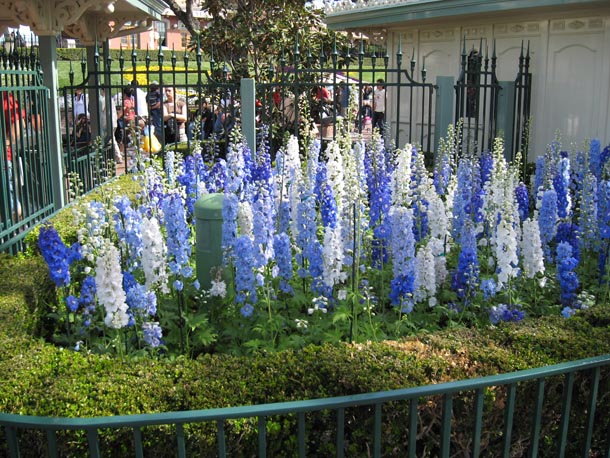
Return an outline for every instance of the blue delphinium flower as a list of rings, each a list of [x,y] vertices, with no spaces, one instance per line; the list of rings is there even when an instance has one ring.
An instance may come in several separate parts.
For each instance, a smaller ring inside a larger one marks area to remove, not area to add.
[[[572,245],[567,242],[560,242],[557,246],[557,276],[561,292],[561,301],[564,306],[573,307],[576,301],[577,296],[576,293],[579,283],[578,277],[575,270],[579,262],[572,256]]]
[[[566,242],[570,244],[572,248],[572,255],[579,263],[580,259],[580,229],[577,224],[566,222],[562,222],[557,225],[557,233],[555,239],[556,245],[562,242]]]
[[[123,272],[123,288],[126,293],[126,302],[129,308],[128,312],[130,316],[129,326],[133,326],[137,320],[145,320],[150,316],[155,316],[157,309],[157,299],[155,293],[147,290],[144,286],[138,283],[133,275],[128,272]]]
[[[234,245],[234,255],[235,277],[236,302],[240,303],[244,303],[248,302],[254,305],[257,301],[256,281],[253,269],[253,245],[250,237],[243,235],[236,239]]]
[[[209,178],[206,183],[207,189],[209,193],[216,193],[223,192],[225,188],[225,184],[227,175],[227,171],[226,162],[224,159],[220,159],[214,163],[209,174]]]
[[[49,268],[50,277],[57,287],[67,286],[70,282],[70,265],[81,257],[78,244],[70,248],[64,244],[55,228],[51,226],[43,225],[40,230],[39,239],[38,243],[42,255]]]
[[[536,164],[534,182],[534,188],[533,190],[534,196],[537,194],[538,190],[542,188],[544,185],[547,172],[547,166],[546,161],[544,156],[539,156],[536,160]]]
[[[599,180],[602,175],[602,162],[601,145],[599,139],[593,139],[590,141],[589,158],[589,169],[592,174]]]
[[[373,229],[372,254],[372,262],[375,267],[380,267],[388,262],[388,257],[387,246],[391,230],[388,215],[391,203],[391,176],[388,169],[383,148],[377,146],[374,148],[367,148],[365,151],[364,163],[367,187],[369,194],[369,227]]]
[[[488,278],[481,281],[480,288],[484,295],[484,300],[488,300],[491,298],[495,297],[497,288],[497,284],[493,278]]]
[[[445,195],[448,186],[452,175],[453,169],[451,164],[451,160],[448,154],[441,154],[438,159],[436,167],[434,168],[433,177],[433,181],[436,192],[441,196]]]
[[[293,274],[292,259],[292,254],[289,236],[285,233],[281,233],[275,234],[273,246],[275,255],[275,260],[279,269],[279,275],[282,280],[281,287],[282,291],[286,293],[292,293],[293,291],[287,281],[291,279]]]
[[[458,165],[457,178],[457,188],[455,192],[453,205],[452,234],[455,240],[460,240],[462,232],[462,227],[465,223],[472,213],[472,197],[473,193],[472,172],[472,165],[469,159],[463,158]]]
[[[180,185],[184,187],[186,200],[187,215],[189,219],[192,218],[194,211],[194,204],[197,199],[198,187],[198,178],[196,158],[191,155],[187,155],[183,160],[182,173],[177,176],[177,180]]]
[[[480,164],[480,171],[481,181],[483,185],[484,185],[491,180],[492,175],[494,168],[494,163],[493,154],[489,151],[484,151],[481,155],[479,162]]]
[[[464,224],[462,232],[460,252],[458,256],[458,264],[457,269],[452,278],[452,288],[457,293],[458,297],[468,302],[472,294],[476,289],[479,282],[479,265],[477,251],[476,237],[472,222],[468,221]]]
[[[390,297],[392,305],[399,305],[403,313],[409,313],[413,310],[414,302],[413,296],[414,290],[415,268],[415,242],[412,229],[413,221],[412,210],[401,207],[397,207],[390,210],[391,223],[394,229],[390,240],[390,247],[392,255],[393,269],[393,279],[391,283],[391,288]]]
[[[599,235],[598,220],[598,193],[597,180],[593,174],[588,173],[584,176],[582,188],[582,194],[580,206],[579,224],[582,232],[582,246],[586,249],[594,249],[598,248],[598,239]]]
[[[301,199],[297,207],[297,220],[298,232],[295,241],[297,249],[296,260],[299,267],[297,273],[302,278],[306,278],[308,273],[305,267],[307,261],[311,266],[311,258],[313,257],[312,248],[312,244],[317,241],[316,205],[314,193],[310,190],[303,190],[301,193]]]
[[[237,236],[237,226],[238,204],[239,206],[238,197],[234,194],[225,192],[223,201],[222,212],[223,221],[222,226],[222,248],[225,254],[224,259],[225,263],[229,262],[232,256],[233,250],[233,246],[235,239]]]
[[[559,161],[559,165],[557,173],[553,179],[553,186],[557,194],[557,214],[559,218],[565,218],[569,216],[571,212],[570,178],[570,164],[568,158],[564,157]]]
[[[89,275],[82,281],[79,302],[79,303],[83,310],[83,326],[88,327],[91,323],[91,317],[95,314],[96,306],[95,298],[96,290],[95,277]]]
[[[501,322],[518,322],[524,319],[524,313],[521,309],[521,304],[499,304],[499,305],[491,307],[489,311],[489,318],[491,323],[495,325]]]
[[[164,224],[167,235],[166,240],[170,271],[177,275],[181,274],[183,267],[188,265],[191,256],[192,246],[190,240],[191,232],[186,220],[186,215],[184,202],[181,196],[177,192],[167,196],[162,205],[164,220]]]
[[[245,303],[240,309],[240,311],[241,315],[247,318],[252,316],[254,310],[253,306],[249,303]]]
[[[321,162],[318,167],[318,172],[316,176],[315,194],[320,204],[320,213],[323,226],[332,228],[336,227],[337,217],[337,205],[333,191],[327,179],[327,170],[325,162]]]
[[[253,226],[254,249],[255,262],[254,267],[261,267],[266,265],[272,255],[272,248],[273,235],[275,231],[275,226],[276,208],[274,204],[273,190],[271,188],[270,177],[266,177],[261,174],[257,174],[256,179],[253,184],[253,196],[251,204],[253,220],[255,222]]]
[[[605,147],[600,156],[600,167],[602,171],[606,169],[606,165],[610,162],[610,144]]]
[[[79,302],[78,298],[73,295],[68,295],[65,299],[66,304],[70,312],[75,312],[77,311],[79,306]]]
[[[113,215],[115,231],[124,250],[127,266],[131,270],[138,267],[141,258],[142,246],[142,235],[141,231],[142,225],[142,219],[141,214],[132,208],[130,199],[125,196],[115,199],[114,205],[118,212]]]
[[[529,216],[529,196],[527,187],[524,183],[520,183],[515,189],[515,197],[517,202],[519,215],[521,221],[525,221]]]
[[[538,222],[541,241],[545,258],[549,262],[551,262],[553,258],[550,246],[556,234],[557,214],[557,194],[555,190],[549,189],[543,193]]]
[[[142,325],[143,339],[147,345],[152,348],[156,348],[160,346],[162,342],[162,329],[157,322],[144,322]]]
[[[610,180],[604,180],[599,183],[598,190],[598,225],[600,238],[606,241],[610,238]]]

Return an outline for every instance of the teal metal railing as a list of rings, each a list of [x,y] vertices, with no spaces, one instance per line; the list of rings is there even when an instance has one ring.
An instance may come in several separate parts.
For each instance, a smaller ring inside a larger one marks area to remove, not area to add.
[[[202,410],[94,418],[56,418],[0,414],[0,424],[4,429],[10,457],[19,457],[28,444],[20,444],[20,432],[33,429],[46,433],[47,451],[49,457],[59,456],[58,433],[71,430],[81,431],[87,438],[89,457],[101,457],[100,436],[110,430],[128,429],[133,431],[133,450],[128,454],[138,457],[145,457],[142,432],[145,427],[167,425],[175,428],[175,452],[180,457],[186,457],[187,443],[184,425],[208,423],[214,426],[216,440],[215,453],[220,457],[227,456],[226,428],[232,420],[257,419],[258,457],[266,457],[268,452],[268,420],[283,415],[296,416],[295,430],[290,432],[294,440],[294,453],[284,450],[285,456],[319,456],[320,451],[312,450],[307,434],[309,415],[318,412],[334,412],[336,420],[334,427],[335,457],[354,456],[346,453],[347,409],[366,407],[371,414],[370,430],[371,442],[370,456],[421,456],[425,453],[418,446],[432,430],[430,424],[422,424],[421,408],[436,399],[441,408],[437,431],[436,451],[427,450],[426,456],[448,457],[455,453],[454,425],[459,410],[456,401],[462,403],[465,395],[472,396],[472,414],[466,456],[543,456],[540,451],[543,426],[554,423],[552,438],[545,427],[545,444],[553,443],[553,456],[610,456],[608,433],[610,420],[606,414],[607,405],[601,405],[610,392],[601,370],[610,366],[610,354],[571,362],[517,372],[427,386],[322,399]],[[392,410],[398,402],[407,402],[408,418],[401,418],[401,425],[393,425],[406,432],[406,439],[400,450],[384,450],[383,433],[390,427],[383,423],[383,409]],[[503,425],[499,435],[501,442],[497,451],[491,452],[482,441],[484,430],[484,409],[493,391],[495,411],[485,415],[498,414],[497,409],[502,409]],[[551,380],[555,381],[549,399],[559,400],[559,405],[547,406],[545,385]],[[517,440],[512,436],[517,424],[524,425],[527,420],[529,432]],[[515,409],[518,404],[532,414],[528,419],[523,418],[524,411]],[[571,429],[571,422],[576,417],[581,427]],[[519,403],[519,394],[526,397],[525,403]],[[248,450],[248,456],[254,455],[253,450]],[[516,423],[515,414],[521,415]],[[568,453],[568,443],[573,446]]]

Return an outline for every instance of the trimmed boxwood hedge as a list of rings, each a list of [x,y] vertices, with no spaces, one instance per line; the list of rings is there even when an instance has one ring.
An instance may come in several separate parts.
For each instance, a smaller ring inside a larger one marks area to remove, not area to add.
[[[291,351],[241,357],[219,354],[204,355],[196,358],[121,360],[57,348],[38,336],[53,289],[44,261],[32,249],[30,256],[0,257],[0,381],[0,412],[28,415],[80,417],[106,416],[201,409],[327,397],[395,389],[509,372],[610,353],[610,311],[605,304],[580,312],[572,318],[549,317],[479,329],[455,328],[394,342],[313,346]],[[408,405],[398,402],[383,408],[383,456],[403,456],[408,430]],[[346,410],[346,456],[366,456],[371,447],[373,412],[368,407]],[[500,455],[505,389],[499,388],[486,391],[483,456]],[[440,399],[431,399],[420,403],[418,456],[435,456],[438,452],[441,411]],[[560,417],[563,380],[557,377],[546,382],[542,450],[553,455]],[[335,451],[334,416],[326,411],[308,416],[308,449],[313,456],[331,456]],[[516,421],[513,433],[513,456],[526,454],[535,388],[529,383],[518,387]],[[271,418],[268,427],[268,456],[296,456],[295,417]],[[452,426],[452,455],[463,456],[470,447],[472,395],[467,394],[454,400],[454,422]],[[229,422],[226,430],[229,456],[255,456],[257,435],[255,418]],[[212,425],[186,425],[189,456],[215,456],[215,431]],[[176,456],[171,427],[145,429],[146,456]],[[595,440],[596,448],[608,449],[609,371],[603,370]],[[131,432],[113,431],[100,435],[105,456],[133,456]],[[578,377],[576,383],[569,431],[583,432],[588,394],[587,379]],[[85,434],[72,432],[59,435],[60,456],[81,456],[87,453]],[[23,456],[44,456],[45,435],[38,432],[23,432],[21,438]],[[0,455],[7,452],[5,443],[0,441]]]

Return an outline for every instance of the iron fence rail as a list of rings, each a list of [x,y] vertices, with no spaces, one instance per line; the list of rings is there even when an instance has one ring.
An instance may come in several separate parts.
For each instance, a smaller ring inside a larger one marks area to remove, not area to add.
[[[479,457],[482,452],[481,438],[483,430],[484,401],[486,390],[496,387],[506,387],[501,452],[498,456],[511,457],[511,441],[515,419],[518,385],[532,381],[536,386],[529,441],[528,456],[534,458],[539,456],[539,451],[546,381],[553,377],[563,377],[563,392],[556,441],[556,456],[563,457],[569,440],[580,444],[579,456],[588,457],[592,446],[603,450],[606,457],[610,455],[610,443],[593,444],[594,429],[608,430],[610,420],[604,415],[597,415],[597,404],[602,396],[607,396],[610,390],[607,385],[601,386],[601,369],[610,366],[610,354],[550,366],[497,375],[419,387],[322,399],[189,411],[90,418],[57,418],[0,414],[0,424],[4,429],[9,452],[12,458],[20,457],[19,430],[34,429],[46,432],[48,456],[58,457],[58,431],[76,430],[86,432],[90,458],[100,457],[100,430],[132,429],[135,457],[144,457],[142,429],[148,426],[175,425],[175,446],[179,457],[186,458],[185,424],[215,423],[217,453],[219,457],[227,457],[225,426],[230,420],[256,418],[258,430],[258,457],[267,457],[267,418],[279,415],[296,415],[297,421],[295,435],[299,457],[307,456],[307,429],[306,414],[323,411],[333,411],[336,418],[335,436],[337,457],[345,457],[345,409],[366,405],[373,410],[373,424],[370,433],[373,438],[372,456],[381,457],[383,453],[382,432],[382,406],[398,401],[409,401],[408,438],[401,456],[416,457],[416,445],[421,438],[423,426],[418,429],[418,407],[435,397],[442,396],[442,416],[440,430],[439,457],[446,458],[450,456],[452,441],[452,423],[455,419],[454,400],[459,394],[471,392],[474,397],[473,409],[474,419],[470,433],[472,438],[470,456]],[[587,406],[582,414],[586,416],[584,434],[578,437],[570,434],[570,420],[576,374],[584,374],[589,377]]]

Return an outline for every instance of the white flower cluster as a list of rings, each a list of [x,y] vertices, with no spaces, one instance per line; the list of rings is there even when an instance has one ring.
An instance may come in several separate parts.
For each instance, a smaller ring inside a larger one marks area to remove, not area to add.
[[[127,312],[126,295],[122,287],[122,276],[118,249],[108,241],[101,248],[100,253],[96,261],[96,273],[95,278],[96,290],[99,303],[104,307],[106,314],[105,319],[105,323],[108,327],[119,329],[127,325],[129,320]]]
[[[407,144],[403,149],[398,149],[396,152],[396,166],[392,174],[391,183],[392,206],[399,206],[410,207],[412,202],[412,191],[410,187],[411,179],[411,168],[413,147],[411,144]]]
[[[527,278],[534,278],[539,273],[543,275],[545,271],[542,246],[540,236],[538,221],[528,218],[523,222],[523,226],[521,242],[521,251],[524,274]]]
[[[167,266],[166,258],[167,250],[157,218],[153,216],[152,218],[143,217],[142,222],[142,268],[146,278],[145,286],[147,290],[152,290],[153,287],[159,287],[160,291],[165,294],[169,293]]]

